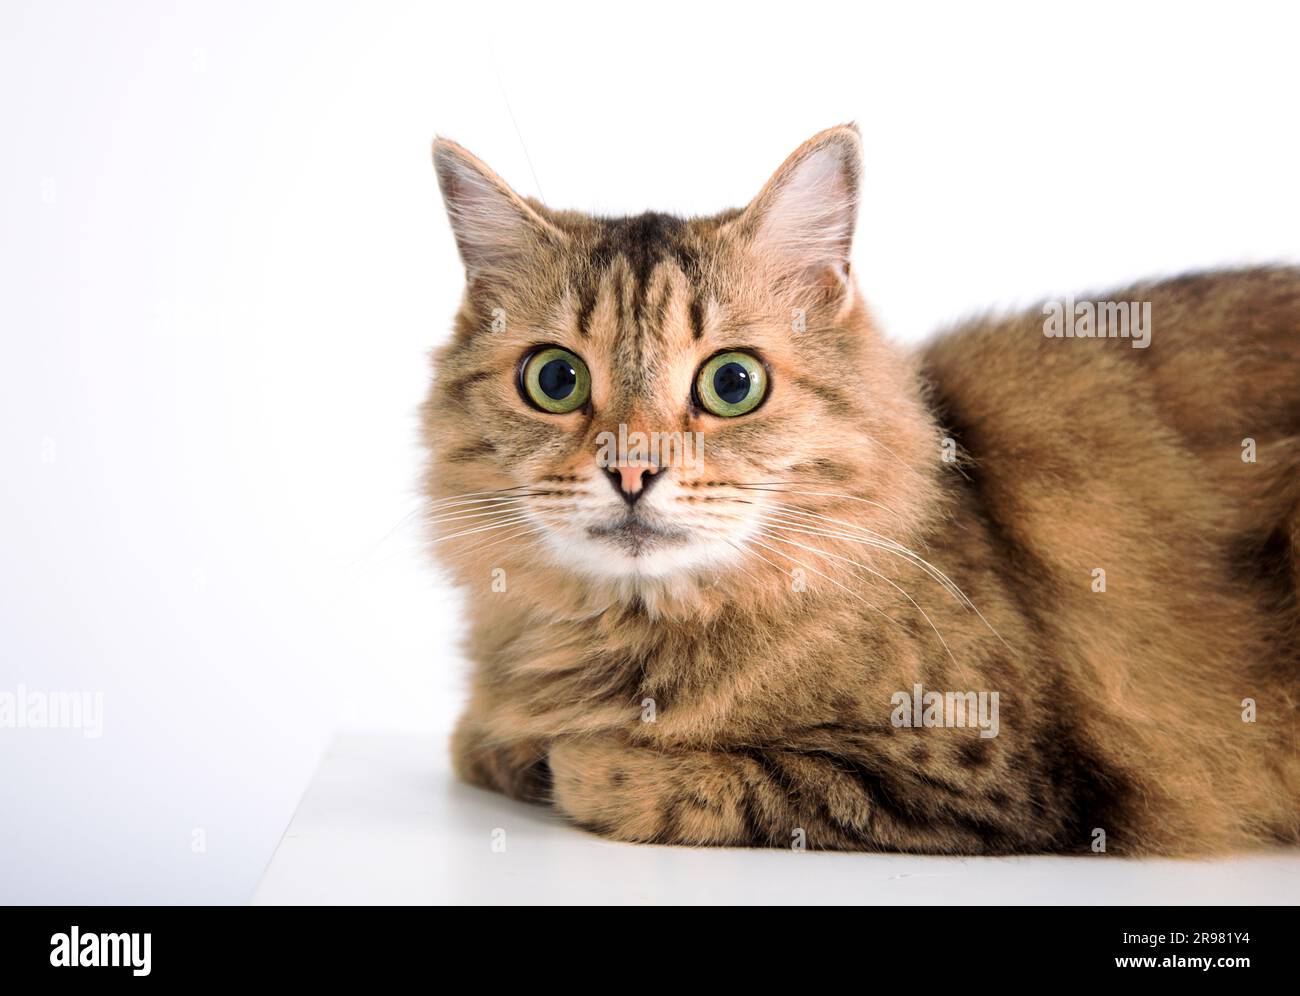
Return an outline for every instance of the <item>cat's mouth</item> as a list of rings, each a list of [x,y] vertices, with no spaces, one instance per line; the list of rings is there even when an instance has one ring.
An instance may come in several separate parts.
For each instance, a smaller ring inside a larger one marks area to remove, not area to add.
[[[590,537],[611,543],[630,556],[639,556],[661,547],[680,544],[686,541],[687,533],[681,529],[651,525],[634,514],[630,513],[615,523],[588,527],[586,531]]]

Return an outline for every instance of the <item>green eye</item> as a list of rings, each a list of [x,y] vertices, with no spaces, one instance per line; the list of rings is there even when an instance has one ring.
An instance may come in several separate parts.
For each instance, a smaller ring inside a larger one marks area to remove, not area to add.
[[[588,368],[581,359],[569,351],[556,347],[546,347],[536,351],[527,358],[521,372],[522,389],[527,399],[536,407],[545,412],[560,414],[572,412],[586,404],[590,397],[591,382]]]
[[[736,417],[754,410],[764,398],[768,387],[766,369],[758,358],[746,352],[732,351],[715,355],[701,367],[696,379],[696,393],[699,404],[710,413],[722,417]]]

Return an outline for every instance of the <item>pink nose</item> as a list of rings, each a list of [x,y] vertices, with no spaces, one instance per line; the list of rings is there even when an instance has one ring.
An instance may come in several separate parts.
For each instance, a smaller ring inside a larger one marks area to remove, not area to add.
[[[633,464],[617,467],[620,479],[621,490],[629,494],[635,494],[643,488],[645,477],[656,472],[655,468],[647,464]]]
[[[613,467],[606,467],[605,471],[611,484],[625,501],[631,504],[635,503],[649,486],[658,470],[654,465],[644,462],[630,461]]]

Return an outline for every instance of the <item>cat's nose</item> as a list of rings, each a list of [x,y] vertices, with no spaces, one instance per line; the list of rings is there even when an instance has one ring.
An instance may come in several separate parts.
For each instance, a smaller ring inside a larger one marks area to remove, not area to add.
[[[652,464],[641,462],[628,462],[621,465],[603,468],[605,475],[620,496],[631,506],[647,491],[656,478],[659,469]]]

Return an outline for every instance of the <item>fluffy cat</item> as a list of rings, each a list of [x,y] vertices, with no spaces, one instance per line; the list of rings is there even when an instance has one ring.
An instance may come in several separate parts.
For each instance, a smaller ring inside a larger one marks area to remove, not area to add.
[[[452,741],[459,776],[521,799],[548,802],[576,824],[621,840],[690,844],[786,846],[967,854],[1023,852],[1199,853],[1300,839],[1297,693],[1300,689],[1300,269],[1275,268],[1209,273],[1131,287],[1102,299],[1149,305],[1146,349],[1133,337],[1051,331],[1052,307],[954,329],[919,351],[903,350],[880,335],[848,270],[863,152],[856,128],[823,131],[795,151],[748,207],[705,218],[601,218],[552,209],[516,194],[484,164],[450,140],[434,144],[435,168],[468,281],[451,340],[435,353],[435,379],[423,413],[430,523],[442,561],[468,595],[472,697]]]

